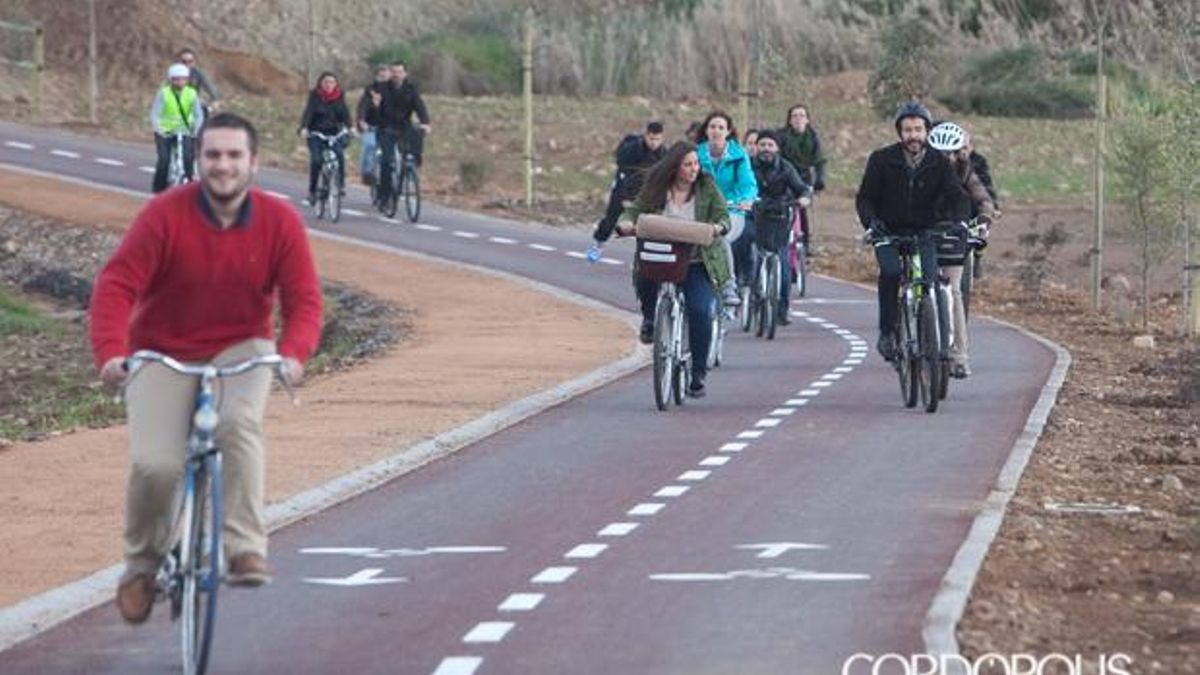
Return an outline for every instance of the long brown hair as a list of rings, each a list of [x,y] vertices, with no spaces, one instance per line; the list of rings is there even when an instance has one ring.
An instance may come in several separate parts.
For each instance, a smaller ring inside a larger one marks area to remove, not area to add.
[[[687,141],[679,141],[672,145],[661,159],[647,170],[642,187],[638,194],[637,201],[639,209],[644,212],[658,212],[665,209],[668,191],[676,180],[683,161],[687,154],[696,151],[696,145]],[[688,197],[694,195],[696,185],[694,182]]]
[[[694,142],[698,145],[707,141],[707,128],[709,124],[714,118],[721,117],[727,122],[728,132],[727,141],[738,141],[738,136],[737,131],[732,118],[728,113],[720,110],[714,110],[704,119],[696,133]]]

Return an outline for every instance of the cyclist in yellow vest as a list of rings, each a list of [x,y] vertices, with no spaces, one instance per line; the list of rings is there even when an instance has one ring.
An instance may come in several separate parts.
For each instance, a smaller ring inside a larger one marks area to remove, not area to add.
[[[151,108],[150,117],[155,136],[157,159],[153,181],[153,191],[157,193],[166,190],[171,151],[175,143],[175,134],[184,134],[183,157],[185,180],[192,181],[194,163],[193,140],[202,125],[204,115],[196,89],[189,84],[190,70],[185,64],[177,63],[170,66],[167,72],[168,83],[159,89]]]

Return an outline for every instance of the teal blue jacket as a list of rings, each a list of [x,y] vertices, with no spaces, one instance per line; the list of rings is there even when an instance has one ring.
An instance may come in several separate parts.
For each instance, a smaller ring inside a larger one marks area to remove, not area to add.
[[[719,189],[727,202],[736,204],[745,201],[754,201],[758,194],[757,184],[748,153],[737,141],[730,139],[726,144],[724,156],[718,162],[713,162],[709,152],[709,145],[707,141],[700,143],[697,152],[702,170],[713,176]],[[729,214],[742,213],[739,209],[728,207]]]

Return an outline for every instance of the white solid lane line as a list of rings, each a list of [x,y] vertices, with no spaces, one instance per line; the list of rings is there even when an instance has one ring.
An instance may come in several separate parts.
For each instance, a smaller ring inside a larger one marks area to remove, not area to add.
[[[77,159],[82,156],[76,152],[58,149],[51,149],[50,154],[57,156],[66,158]]]
[[[28,150],[32,150],[36,147],[32,144],[16,141],[6,141],[4,144],[5,146],[10,147],[17,149]]]
[[[463,637],[463,643],[496,643],[502,641],[507,634],[515,625],[515,623],[509,622],[481,622]]]

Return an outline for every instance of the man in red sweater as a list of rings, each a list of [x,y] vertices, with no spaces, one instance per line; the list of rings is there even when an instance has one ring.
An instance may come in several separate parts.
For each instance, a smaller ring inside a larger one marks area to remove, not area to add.
[[[248,120],[225,112],[210,119],[201,134],[198,149],[201,180],[162,193],[147,203],[96,280],[90,310],[90,334],[94,358],[102,380],[112,385],[127,381],[125,358],[140,348],[154,349],[184,361],[226,363],[276,351],[272,326],[273,303],[279,297],[283,324],[277,350],[285,358],[284,377],[295,384],[303,377],[303,364],[317,346],[322,325],[322,296],[303,221],[291,206],[250,185],[257,168],[257,134]],[[131,452],[131,471],[127,488],[124,551],[126,568],[117,589],[117,605],[125,621],[140,623],[149,616],[154,599],[154,575],[171,544],[173,509],[179,490],[196,383],[157,364],[146,364],[125,385]],[[268,581],[263,478],[265,443],[261,421],[271,380],[269,371],[258,369],[224,381],[219,393],[217,443],[224,451],[225,543],[231,584],[258,585]]]

